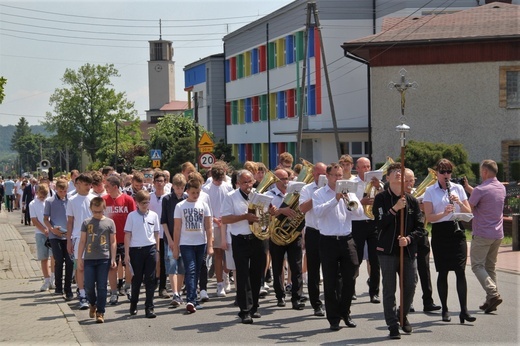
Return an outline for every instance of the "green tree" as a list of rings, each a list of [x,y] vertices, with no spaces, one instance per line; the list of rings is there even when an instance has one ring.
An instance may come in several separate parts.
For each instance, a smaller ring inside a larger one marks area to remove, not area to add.
[[[437,161],[443,158],[449,159],[455,166],[452,177],[459,177],[466,176],[469,181],[475,181],[475,175],[471,168],[471,163],[468,158],[468,154],[462,144],[451,144],[411,141],[410,141],[406,147],[405,158],[405,166],[412,169],[419,180],[425,177],[428,173],[428,168],[433,168]],[[396,157],[394,161],[398,162],[400,161],[400,157]]]
[[[20,142],[23,137],[27,136],[32,134],[32,132],[27,121],[25,117],[21,117],[18,122],[18,123],[15,127],[15,131],[12,137],[11,138],[11,150],[16,151],[20,154],[22,154],[21,149],[21,144]]]
[[[196,125],[199,129],[199,137],[206,131],[202,126],[195,123],[192,119],[179,115],[167,114],[162,119],[150,133],[150,149],[160,149],[162,152],[162,167],[169,170],[173,173],[180,171],[180,165],[187,161],[196,163],[195,152],[195,131]],[[212,135],[209,131],[208,133],[212,138]]]
[[[2,76],[0,76],[0,104],[2,104],[5,97],[5,94],[4,89],[6,82],[7,84],[7,79],[6,79]]]
[[[69,148],[79,148],[78,143],[82,143],[83,149],[87,151],[92,161],[96,161],[99,150],[107,144],[108,138],[115,136],[115,121],[121,122],[126,121],[137,122],[137,113],[134,109],[134,103],[126,100],[125,92],[115,92],[110,78],[119,77],[119,73],[112,64],[103,66],[87,64],[80,67],[77,71],[67,68],[61,81],[66,87],[56,90],[50,98],[50,103],[54,108],[53,113],[48,112],[44,124],[49,131],[53,131]],[[113,125],[114,130],[110,131]]]

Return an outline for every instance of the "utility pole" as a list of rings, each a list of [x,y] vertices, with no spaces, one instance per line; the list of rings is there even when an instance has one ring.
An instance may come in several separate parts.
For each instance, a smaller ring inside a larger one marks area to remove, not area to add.
[[[199,124],[198,111],[198,92],[194,92],[194,112],[195,132],[195,165],[198,171],[198,165],[199,150],[198,146],[199,136],[198,122]]]
[[[301,96],[300,100],[301,104],[298,104],[299,108],[299,122],[297,138],[298,151],[298,158],[301,157],[303,122],[303,107],[305,91],[305,80],[308,43],[308,33],[310,29],[316,27],[320,40],[320,48],[327,90],[334,133],[337,153],[337,157],[341,157],[341,150],[337,125],[337,121],[335,111],[329,77],[323,41],[318,14],[317,7],[315,2],[307,3],[307,15],[305,35],[304,52],[304,62],[302,74],[302,87],[300,92]],[[311,15],[312,13],[314,23],[311,23]],[[318,69],[315,74],[322,73]]]

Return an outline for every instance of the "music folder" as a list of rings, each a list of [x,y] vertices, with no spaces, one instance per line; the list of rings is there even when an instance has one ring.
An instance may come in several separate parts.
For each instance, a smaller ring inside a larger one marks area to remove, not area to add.
[[[358,183],[353,181],[347,180],[337,180],[336,182],[335,191],[336,193],[340,193],[344,194],[349,193],[353,193],[355,194],[357,190]]]
[[[461,221],[468,222],[472,220],[473,216],[473,214],[471,213],[452,213],[451,218],[450,216],[450,221]]]

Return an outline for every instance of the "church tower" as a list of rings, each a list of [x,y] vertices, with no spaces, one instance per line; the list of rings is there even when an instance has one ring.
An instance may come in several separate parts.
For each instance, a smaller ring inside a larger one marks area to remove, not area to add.
[[[164,105],[169,103],[175,99],[175,82],[174,69],[173,52],[172,41],[159,39],[155,41],[149,41],[150,53],[150,59],[148,63],[149,89],[149,109],[147,112],[147,121],[150,123],[156,123],[162,114],[160,110]]]

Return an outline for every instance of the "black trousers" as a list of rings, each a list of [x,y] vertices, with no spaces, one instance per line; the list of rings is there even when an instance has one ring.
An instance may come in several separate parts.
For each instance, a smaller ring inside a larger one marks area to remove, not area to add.
[[[154,296],[156,267],[156,244],[142,247],[129,247],[130,261],[133,270],[133,274],[131,289],[131,302],[137,304],[139,299],[140,287],[144,280],[146,295],[145,304],[145,308],[154,308],[153,297]]]
[[[160,261],[159,282],[159,293],[162,289],[166,289],[166,281],[165,260],[165,244],[164,239],[160,239],[159,250],[160,248]]]
[[[369,294],[370,296],[379,295],[380,271],[380,266],[377,251],[377,239],[378,237],[376,227],[376,222],[372,220],[360,220],[352,222],[352,235],[355,242],[356,243],[358,259],[359,263],[362,263],[363,259],[365,243],[367,244],[368,252],[368,257],[370,264],[370,277]]]
[[[309,300],[313,309],[316,309],[322,307],[322,303],[320,299],[320,270],[321,266],[320,253],[320,234],[317,229],[310,227],[306,227],[305,232],[305,244],[307,264],[307,284],[309,296]]]
[[[433,304],[432,291],[432,287],[430,269],[430,244],[427,234],[425,236],[419,239],[417,245],[418,245],[417,252],[417,270],[420,281],[423,294],[422,298],[424,306]],[[417,281],[417,274],[416,276],[416,283]]]
[[[351,235],[345,236],[326,236],[322,234],[320,238],[320,255],[322,266],[326,315],[330,324],[337,324],[342,319],[346,319],[350,314],[350,310],[355,281],[358,272],[359,264],[355,243]],[[338,274],[341,274],[342,285],[338,285]]]
[[[265,248],[262,241],[251,234],[249,235],[232,235],[232,243],[233,257],[235,262],[236,270],[237,300],[240,311],[239,315],[242,319],[245,316],[256,312],[259,306],[259,295],[262,277],[264,273],[266,262],[266,255]]]
[[[67,294],[72,294],[71,283],[72,283],[73,269],[74,265],[70,255],[67,251],[67,240],[57,239],[50,239],[51,246],[53,255],[55,262],[55,282],[56,290],[63,291]],[[63,264],[65,264],[65,280],[63,283]]]
[[[273,271],[273,284],[277,300],[285,297],[283,267],[284,257],[287,252],[287,259],[291,274],[291,281],[292,285],[291,296],[291,300],[293,304],[299,302],[302,294],[302,288],[303,284],[302,275],[302,239],[300,235],[298,238],[288,245],[280,246],[269,240],[269,248]]]

